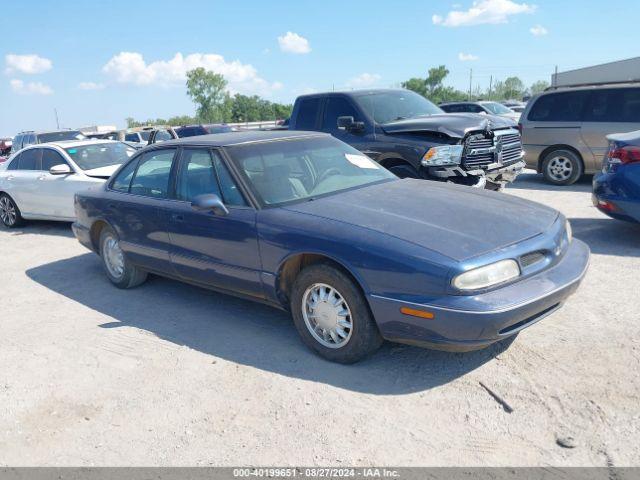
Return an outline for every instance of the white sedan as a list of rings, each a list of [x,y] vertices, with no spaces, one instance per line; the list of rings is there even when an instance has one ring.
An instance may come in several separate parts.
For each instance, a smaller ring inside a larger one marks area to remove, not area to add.
[[[106,140],[83,140],[81,141],[64,141],[30,146],[15,153],[7,161],[0,165],[0,219],[5,226],[10,228],[21,224],[23,219],[40,220],[73,221],[75,219],[74,200],[75,193],[89,187],[102,184],[123,163],[135,153],[135,149],[121,142]]]

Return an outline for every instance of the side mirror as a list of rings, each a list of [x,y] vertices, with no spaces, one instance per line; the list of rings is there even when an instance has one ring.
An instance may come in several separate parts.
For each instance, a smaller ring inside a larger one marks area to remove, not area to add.
[[[229,212],[227,208],[222,201],[217,195],[213,194],[202,194],[204,195],[199,195],[194,198],[191,204],[192,208],[198,211],[212,211],[215,215],[220,216],[225,216],[229,214]]]
[[[364,122],[356,122],[352,116],[342,116],[337,118],[337,126],[340,130],[344,130],[350,132],[359,132],[364,131],[365,127]]]
[[[71,168],[68,164],[60,164],[58,165],[52,166],[48,172],[52,175],[69,175],[73,173],[74,173]]]

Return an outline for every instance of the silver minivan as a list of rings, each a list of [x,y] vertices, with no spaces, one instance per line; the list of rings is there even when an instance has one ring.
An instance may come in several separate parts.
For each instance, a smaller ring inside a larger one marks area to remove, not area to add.
[[[608,146],[606,135],[613,133],[626,132],[640,129],[640,83],[629,83],[576,87],[562,87],[552,88],[533,97],[529,102],[520,119],[523,145],[527,167],[542,173],[547,181],[556,185],[570,185],[579,179],[582,174],[591,174],[600,169],[602,160]]]

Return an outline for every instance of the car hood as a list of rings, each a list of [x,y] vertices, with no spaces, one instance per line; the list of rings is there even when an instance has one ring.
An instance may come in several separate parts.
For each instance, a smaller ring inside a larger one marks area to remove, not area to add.
[[[531,238],[548,230],[558,217],[558,212],[545,206],[503,193],[486,191],[464,186],[412,179],[404,179],[369,186],[285,207],[289,210],[325,218],[387,234],[423,247],[459,261],[485,254]]]
[[[120,167],[120,163],[116,165],[114,165],[103,167],[88,170],[84,170],[84,174],[91,177],[107,179]]]
[[[491,130],[516,126],[515,122],[508,118],[492,115],[483,115],[472,113],[445,113],[439,114],[399,120],[380,125],[386,133],[439,132],[454,138],[463,138],[468,132],[482,130],[491,129]]]

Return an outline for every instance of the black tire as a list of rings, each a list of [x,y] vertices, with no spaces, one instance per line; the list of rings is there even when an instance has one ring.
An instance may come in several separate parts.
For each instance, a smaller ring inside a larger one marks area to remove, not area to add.
[[[294,283],[291,294],[290,305],[294,323],[304,343],[311,349],[327,360],[339,363],[348,364],[356,362],[373,353],[382,345],[383,340],[364,296],[356,284],[344,273],[338,269],[328,264],[316,264],[305,268],[299,273]],[[351,320],[350,335],[345,341],[344,345],[331,348],[324,345],[311,332],[311,326],[307,327],[305,316],[307,309],[305,301],[305,293],[320,283],[332,287],[339,294],[338,303],[345,301],[350,314],[343,318]]]
[[[495,191],[504,191],[504,187],[505,188],[502,184],[498,184],[488,181],[487,180],[485,187],[486,190]]]
[[[125,255],[121,253],[123,265],[122,273],[119,275],[111,271],[113,267],[110,268],[106,253],[108,249],[107,242],[113,240],[117,243],[119,239],[112,227],[104,226],[100,233],[100,237],[99,250],[104,270],[110,281],[117,287],[123,289],[127,289],[135,287],[143,283],[147,278],[148,273],[133,265],[127,260]]]
[[[570,185],[576,182],[583,174],[583,166],[582,161],[576,153],[570,150],[562,149],[558,149],[552,151],[545,155],[542,164],[542,172],[546,181],[552,184],[562,186]]]
[[[410,165],[406,164],[402,164],[400,165],[396,165],[388,168],[388,170],[394,174],[401,179],[406,178],[410,178],[419,179],[420,177],[419,173]]]
[[[15,228],[24,224],[24,220],[18,207],[14,201],[9,195],[2,193],[0,196],[0,219],[5,227],[10,228]]]

